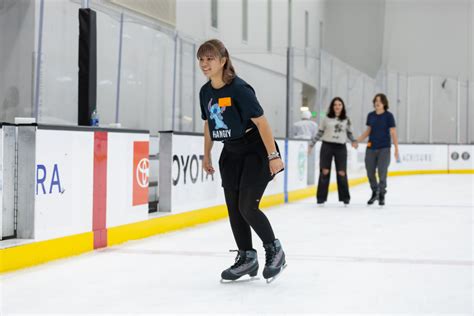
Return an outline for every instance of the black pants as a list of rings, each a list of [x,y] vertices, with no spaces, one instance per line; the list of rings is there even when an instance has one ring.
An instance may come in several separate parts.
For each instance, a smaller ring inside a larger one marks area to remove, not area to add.
[[[322,203],[326,202],[328,194],[328,189],[330,181],[330,173],[332,161],[334,157],[337,176],[337,182],[339,201],[349,201],[350,197],[347,176],[347,149],[345,144],[323,142],[321,147],[320,156],[320,173],[317,191],[317,199],[318,203]],[[323,169],[329,170],[328,174],[323,174]]]
[[[219,165],[231,227],[236,242],[239,250],[253,250],[252,241],[251,228],[256,232],[264,244],[273,242],[275,239],[274,232],[268,219],[265,215],[259,208],[260,201],[268,183],[273,177],[270,173],[269,164],[265,147],[257,129],[254,129],[241,138],[233,141],[228,141],[224,143],[224,147],[219,160]]]
[[[261,187],[247,188],[239,190],[224,189],[226,202],[228,210],[231,227],[235,240],[239,250],[249,250],[253,249],[252,242],[251,228],[256,232],[264,244],[273,242],[275,238],[270,222],[263,212],[259,208],[259,204],[265,190],[266,186]]]

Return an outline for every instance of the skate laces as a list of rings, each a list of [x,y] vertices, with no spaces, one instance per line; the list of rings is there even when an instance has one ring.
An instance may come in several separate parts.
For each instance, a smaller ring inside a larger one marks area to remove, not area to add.
[[[229,252],[237,252],[234,265],[231,266],[231,269],[237,268],[238,267],[244,263],[246,259],[244,254],[243,256],[242,253],[242,252],[238,250],[229,250]],[[244,251],[243,253],[245,253]]]
[[[275,257],[277,252],[276,250],[276,246],[272,244],[265,247],[266,253],[265,257],[266,259],[266,264],[267,266],[271,265]]]

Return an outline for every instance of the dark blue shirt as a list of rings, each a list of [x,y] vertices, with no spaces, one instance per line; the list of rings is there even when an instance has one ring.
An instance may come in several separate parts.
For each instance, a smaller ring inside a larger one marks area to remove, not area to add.
[[[395,120],[393,114],[387,111],[381,114],[378,114],[374,111],[368,114],[366,125],[370,127],[371,131],[369,137],[368,148],[372,149],[391,148],[391,143],[390,128],[396,127]]]
[[[250,119],[262,116],[264,112],[258,101],[253,88],[239,77],[235,77],[232,82],[219,89],[214,89],[209,81],[202,87],[199,94],[200,98],[201,115],[202,119],[208,121],[209,130],[212,140],[218,141],[222,141],[240,138],[244,135],[246,130],[256,126]]]

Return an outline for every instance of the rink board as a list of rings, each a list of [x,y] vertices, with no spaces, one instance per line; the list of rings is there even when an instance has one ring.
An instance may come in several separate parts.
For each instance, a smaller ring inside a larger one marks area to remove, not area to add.
[[[176,214],[225,204],[219,169],[220,156],[223,146],[222,142],[214,142],[211,154],[212,164],[216,173],[212,175],[207,175],[202,168],[204,153],[204,138],[201,134],[189,133],[163,132],[160,136],[160,148],[159,195],[160,199],[159,208],[160,213]],[[269,203],[274,200],[283,199],[284,185],[283,172],[268,184],[262,204]],[[289,155],[290,166],[300,164],[300,173],[307,173],[307,161],[300,158],[306,151],[306,141],[299,144],[290,144],[291,149],[295,149],[295,153]],[[306,188],[307,177],[289,177],[288,188],[292,190]],[[285,145],[284,140],[276,140],[283,157],[285,153]]]
[[[216,193],[216,198],[212,203],[222,203],[211,205],[201,204],[202,207],[189,210],[190,204],[186,200],[190,195],[188,178],[185,186],[183,177],[181,188],[179,181],[176,182],[177,201],[181,202],[181,207],[170,213],[151,217],[141,209],[132,207],[121,209],[125,205],[130,205],[132,198],[124,191],[112,191],[113,185],[107,188],[107,195],[114,194],[115,201],[107,201],[107,208],[117,209],[118,212],[107,212],[107,225],[105,231],[105,246],[110,246],[131,240],[168,232],[224,218],[228,215],[223,203],[220,183],[217,178],[203,191]],[[0,250],[0,272],[10,271],[60,258],[75,255],[95,249],[95,235],[94,231],[80,232],[80,228],[91,222],[84,219],[73,226],[77,233],[66,235],[48,233],[56,238],[11,247]],[[397,163],[392,159],[389,176],[447,173],[473,173],[472,156],[473,146],[447,145],[411,145],[400,145],[401,162]],[[315,186],[306,187],[300,184],[307,179],[307,174],[298,169],[308,167],[301,154],[307,147],[300,142],[288,142],[288,160],[286,164],[288,196],[289,202],[314,196],[316,188]],[[123,149],[132,140],[120,137],[123,141],[116,141],[112,135],[108,140],[117,145],[108,145],[108,154],[115,155],[117,151],[123,160],[112,163],[107,175],[108,183],[123,183],[127,188],[133,180],[130,172],[126,175],[114,174],[112,170],[131,168],[130,158],[131,152]],[[364,160],[365,148],[362,144],[356,151],[348,146],[348,173],[350,186],[366,183]],[[284,203],[284,191],[285,183],[279,179],[284,179],[283,175],[268,186],[269,190],[261,202],[262,209]],[[176,155],[189,155],[189,151],[197,156],[199,152],[199,138],[194,144],[186,138],[181,139],[186,142],[186,146],[178,145],[174,150]],[[74,171],[70,174],[65,174],[64,186],[70,186],[67,177],[73,177]],[[170,175],[172,179],[178,180],[176,166]],[[44,160],[53,160],[50,153],[40,157]],[[279,140],[280,151],[285,149],[284,140]],[[331,182],[330,191],[336,191],[336,185]],[[58,160],[66,166],[70,162]],[[196,168],[192,177],[196,179]],[[60,205],[66,202],[54,201]],[[73,199],[66,203],[76,203]],[[86,182],[87,176],[81,180]],[[147,134],[142,138],[146,141]],[[70,211],[75,211],[74,206]],[[185,156],[182,161],[186,161]],[[160,166],[164,164],[160,161]]]
[[[18,182],[19,228],[17,232],[19,238],[42,241],[95,231],[104,235],[107,227],[121,225],[148,219],[148,184],[144,182],[144,188],[135,189],[137,180],[141,175],[134,161],[136,144],[141,144],[144,150],[142,162],[147,168],[148,154],[148,142],[149,136],[147,132],[133,132],[84,129],[76,129],[53,126],[24,127],[19,126],[19,167]],[[140,201],[134,199],[140,195],[144,196]]]

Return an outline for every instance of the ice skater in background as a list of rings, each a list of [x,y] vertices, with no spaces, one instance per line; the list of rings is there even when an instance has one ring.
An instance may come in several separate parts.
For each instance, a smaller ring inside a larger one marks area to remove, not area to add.
[[[388,168],[390,163],[391,147],[391,138],[393,141],[395,149],[394,155],[396,160],[399,161],[398,139],[396,131],[396,126],[394,117],[392,113],[388,111],[389,107],[389,103],[387,97],[381,93],[374,96],[373,103],[375,110],[369,113],[366,121],[367,129],[357,140],[359,143],[369,137],[365,158],[365,165],[372,192],[371,198],[369,199],[368,204],[371,205],[378,199],[380,205],[385,205],[385,197],[386,193]],[[379,183],[377,182],[376,171],[378,172]]]
[[[331,102],[329,107],[327,116],[323,120],[316,136],[312,139],[308,150],[311,151],[318,140],[322,139],[322,144],[320,154],[320,173],[317,191],[317,204],[323,204],[327,201],[328,189],[330,181],[330,171],[333,158],[334,158],[337,175],[337,183],[339,200],[346,205],[350,203],[350,196],[347,177],[347,153],[346,142],[351,140],[353,148],[357,148],[357,143],[353,135],[351,123],[350,119],[346,115],[345,105],[343,101],[340,97],[335,97]]]
[[[318,131],[318,124],[315,122],[311,120],[312,114],[309,110],[306,110],[301,112],[301,120],[293,124],[294,138],[301,139],[311,139],[316,136],[316,135]]]
[[[236,280],[245,275],[256,276],[259,268],[257,253],[252,244],[251,227],[262,240],[266,255],[265,266],[263,272],[264,278],[270,281],[286,266],[285,254],[280,242],[275,236],[269,220],[258,207],[268,182],[279,172],[283,170],[284,166],[270,126],[259,103],[252,87],[236,75],[228,51],[220,40],[209,40],[200,46],[197,53],[200,67],[209,81],[203,85],[199,94],[202,118],[205,122],[204,127],[204,149],[203,168],[209,174],[215,173],[211,158],[212,141],[222,141],[224,144],[219,161],[219,168],[232,231],[238,248],[235,263],[220,274],[223,280]]]

